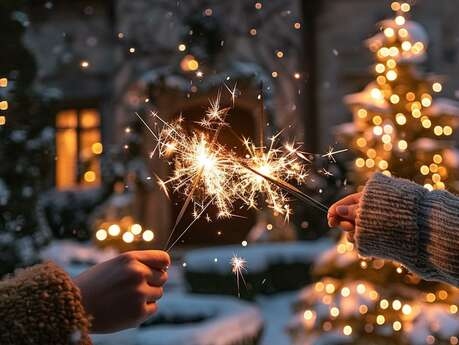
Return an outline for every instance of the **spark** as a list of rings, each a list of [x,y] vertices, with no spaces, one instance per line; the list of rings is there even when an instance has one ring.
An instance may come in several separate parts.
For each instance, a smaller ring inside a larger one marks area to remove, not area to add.
[[[237,286],[238,292],[238,296],[240,299],[240,281],[242,281],[246,286],[246,283],[243,274],[247,269],[246,263],[247,264],[246,260],[236,255],[233,255],[232,260],[231,258],[232,271],[236,276]]]
[[[231,90],[226,84],[224,84],[229,93],[230,93],[232,101],[232,106],[234,109],[235,104],[235,100],[237,96],[238,91],[237,87],[237,83],[236,82]]]
[[[335,155],[342,153],[347,151],[347,149],[343,149],[335,151],[335,149],[331,146],[329,146],[329,148],[328,152],[322,155],[322,157],[327,157],[329,160],[334,162],[335,164],[336,162]]]
[[[324,169],[323,167],[322,172],[324,175],[325,176],[333,176],[333,173],[332,173],[325,168]]]

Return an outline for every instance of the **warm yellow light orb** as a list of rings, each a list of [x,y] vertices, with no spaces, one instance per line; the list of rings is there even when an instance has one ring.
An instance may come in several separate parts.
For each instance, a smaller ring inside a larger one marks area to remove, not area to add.
[[[380,305],[381,309],[385,310],[386,309],[389,307],[389,303],[388,300],[384,299],[383,298],[380,302]]]
[[[410,315],[412,312],[412,307],[408,304],[404,304],[402,308],[402,313],[405,315]]]
[[[384,34],[385,36],[390,38],[394,36],[395,33],[393,29],[389,27],[384,30]]]
[[[386,73],[386,77],[389,81],[393,81],[396,80],[398,76],[396,72],[392,70],[391,70]]]
[[[8,102],[6,101],[0,101],[0,110],[4,110],[3,111],[8,109]]]
[[[375,67],[375,71],[378,73],[383,73],[385,71],[385,67],[384,64],[380,63],[378,63]]]
[[[131,226],[130,231],[135,235],[139,235],[142,231],[142,227],[141,225],[136,223]]]
[[[401,16],[397,16],[395,19],[395,23],[400,26],[404,25],[406,21],[404,17],[400,15]]]
[[[396,301],[395,299],[392,303],[392,308],[397,311],[401,309],[402,307],[402,305],[400,301],[396,299]]]
[[[373,129],[373,133],[378,136],[382,135],[383,131],[382,127],[380,126],[375,126]]]
[[[442,90],[442,84],[438,82],[434,82],[436,83],[433,83],[432,88],[433,91],[438,93],[439,92],[443,91]]]
[[[360,305],[359,308],[359,313],[362,314],[362,315],[367,313],[368,311],[368,307],[365,305]]]
[[[378,164],[379,168],[382,170],[384,170],[388,169],[388,162],[384,160],[381,160]]]
[[[439,154],[435,154],[433,157],[433,159],[434,163],[438,164],[442,163],[443,159],[441,155]]]
[[[340,312],[339,313],[339,309],[336,307],[332,307],[330,310],[330,315],[333,317],[338,317]]]
[[[388,68],[394,69],[397,65],[396,61],[394,59],[391,59],[387,60],[386,64]]]
[[[397,114],[396,115],[396,120],[397,124],[402,125],[406,124],[406,118],[404,114],[400,113],[399,113]]]
[[[438,136],[441,136],[443,133],[443,128],[440,126],[435,126],[434,129],[434,134]]]
[[[306,310],[303,315],[304,319],[306,320],[310,320],[314,317],[314,313],[310,310]]]
[[[404,38],[408,37],[408,33],[409,34],[407,30],[408,29],[402,28],[398,31],[399,36],[403,38]]]
[[[452,135],[453,131],[452,127],[448,126],[444,126],[443,131],[444,135],[448,136]]]
[[[378,315],[376,318],[376,323],[379,325],[383,325],[385,322],[385,317],[382,315]]]
[[[398,143],[398,147],[401,151],[405,151],[408,147],[408,145],[407,141],[403,140],[400,140]]]
[[[423,165],[420,167],[420,171],[422,175],[428,175],[430,171],[429,167],[427,165]]]
[[[122,236],[122,240],[126,243],[132,243],[134,240],[134,234],[133,234],[130,232],[125,232]]]
[[[392,10],[395,11],[399,11],[401,7],[400,3],[398,2],[392,2],[391,7]]]
[[[391,94],[390,100],[392,104],[398,104],[400,101],[400,97],[398,95],[394,94],[392,96]]]
[[[373,88],[370,92],[372,98],[377,99],[382,99],[383,97],[383,95],[380,89],[376,88]]]
[[[120,225],[115,224],[111,224],[113,225],[110,225],[108,229],[108,233],[112,236],[117,236],[119,235],[121,230],[119,226]]]
[[[402,12],[406,12],[405,13],[410,11],[411,7],[409,3],[402,3],[400,8]]]
[[[104,241],[107,237],[107,231],[103,229],[99,229],[99,231],[98,229],[95,235],[97,240],[102,241]]]
[[[396,321],[394,322],[392,328],[393,326],[394,331],[400,331],[402,327],[402,325],[400,321]]]
[[[423,127],[425,128],[429,128],[431,127],[431,123],[430,119],[426,118],[428,119],[421,120],[423,121],[421,122]]]
[[[412,46],[411,42],[407,41],[404,41],[401,46],[402,48],[402,50],[407,51],[409,51],[410,50]]]
[[[343,287],[341,291],[341,295],[344,297],[346,297],[350,296],[350,289],[347,287]]]
[[[84,180],[89,183],[91,183],[95,181],[96,179],[96,175],[94,171],[86,171],[84,174]]]
[[[359,168],[363,168],[365,165],[365,160],[362,158],[357,158],[355,162],[355,165]]]
[[[357,146],[362,148],[366,146],[367,144],[367,142],[365,138],[361,137],[357,139],[356,142]]]
[[[390,135],[386,134],[384,134],[381,139],[384,144],[387,144],[391,142],[391,140],[392,140]]]
[[[182,52],[186,50],[186,45],[182,43],[178,45],[178,50]]]
[[[99,142],[95,142],[97,143],[93,143],[91,147],[93,153],[98,155],[102,153],[103,151],[103,145]]]
[[[352,327],[349,325],[345,325],[347,326],[344,326],[343,330],[343,334],[347,336],[351,335],[352,333]]]
[[[365,118],[367,116],[367,112],[366,110],[362,108],[363,109],[359,109],[357,113],[360,118]]]
[[[153,231],[149,230],[145,230],[142,235],[142,237],[144,241],[149,242],[153,240],[154,239],[154,235]]]
[[[436,298],[435,294],[431,293],[427,293],[426,296],[426,301],[430,303],[431,303],[435,302]]]
[[[380,125],[382,122],[382,117],[378,115],[377,115],[373,117],[372,120],[373,124],[376,125]]]

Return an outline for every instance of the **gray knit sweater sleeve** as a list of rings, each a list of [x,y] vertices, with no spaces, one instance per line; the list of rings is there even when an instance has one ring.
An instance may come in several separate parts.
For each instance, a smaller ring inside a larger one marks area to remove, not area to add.
[[[430,192],[421,186],[406,180],[388,177],[378,173],[371,178],[365,187],[356,221],[356,230],[355,237],[357,249],[361,255],[389,259],[399,262],[425,279],[442,281],[459,287],[459,198],[448,192],[439,190]]]

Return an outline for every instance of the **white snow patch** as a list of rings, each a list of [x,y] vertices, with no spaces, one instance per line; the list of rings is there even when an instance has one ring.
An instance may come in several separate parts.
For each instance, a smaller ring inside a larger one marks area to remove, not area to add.
[[[332,246],[333,242],[328,239],[308,242],[276,243],[254,244],[244,247],[234,245],[214,247],[190,251],[186,256],[184,260],[187,264],[186,269],[193,272],[208,272],[227,273],[231,272],[231,258],[235,255],[241,257],[247,261],[247,271],[259,273],[266,271],[271,264],[307,263],[311,263],[326,250]],[[217,261],[213,260],[217,257]]]
[[[184,318],[207,317],[205,321],[186,324],[161,324],[129,330],[109,335],[93,335],[94,345],[111,345],[115,344],[132,345],[177,345],[181,344],[194,345],[228,345],[236,343],[243,339],[256,336],[262,326],[263,320],[257,307],[249,303],[240,301],[234,298],[212,296],[172,293],[164,296],[159,303],[159,310],[155,317],[170,319],[177,317]]]

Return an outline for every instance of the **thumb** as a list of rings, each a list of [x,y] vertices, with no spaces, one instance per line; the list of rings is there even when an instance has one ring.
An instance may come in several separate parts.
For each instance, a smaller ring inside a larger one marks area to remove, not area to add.
[[[355,204],[351,205],[342,205],[337,207],[336,211],[339,216],[346,219],[353,221],[355,220],[358,207],[358,204]]]

